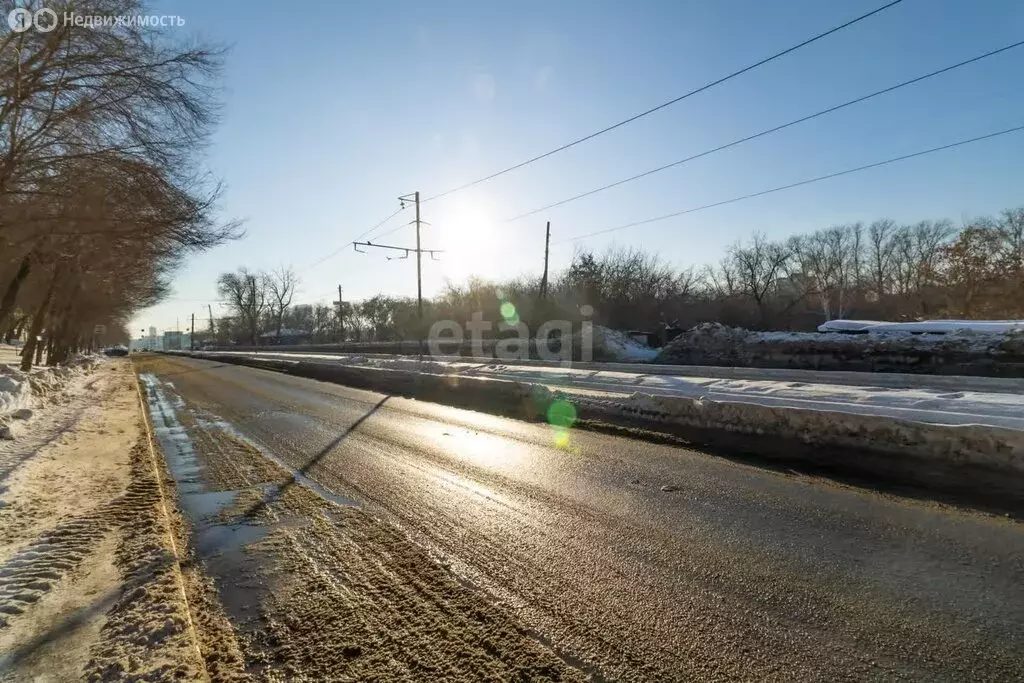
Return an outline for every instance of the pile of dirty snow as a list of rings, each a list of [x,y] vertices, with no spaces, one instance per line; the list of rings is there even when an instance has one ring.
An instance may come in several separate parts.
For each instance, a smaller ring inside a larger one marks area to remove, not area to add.
[[[658,354],[658,349],[653,349],[623,333],[606,327],[595,325],[593,329],[593,342],[594,360],[614,360],[624,362],[643,362],[652,361]]]
[[[28,407],[31,400],[31,388],[27,378],[24,374],[8,365],[0,364],[0,418],[11,413]]]
[[[59,397],[75,379],[91,371],[96,363],[100,362],[100,357],[93,355],[81,355],[71,358],[66,365],[53,367],[37,366],[26,372],[21,370],[16,364],[0,363],[0,438],[12,439],[15,435],[15,423],[26,421],[32,417],[33,411],[49,400]]]
[[[974,334],[978,333],[995,334],[1003,334],[1019,331],[1024,332],[1024,320],[933,320],[895,323],[891,322],[848,320],[832,320],[819,325],[817,329],[820,332],[900,332],[938,334]]]
[[[1002,376],[1020,376],[1024,371],[1024,327],[1005,326],[997,332],[977,331],[970,328],[953,328],[944,333],[917,333],[918,328],[890,330],[879,326],[856,327],[851,321],[844,321],[834,328],[859,334],[843,334],[815,332],[757,332],[715,323],[702,323],[692,328],[670,342],[658,356],[657,362],[679,364],[862,370],[867,371],[937,371],[955,374],[992,374]]]
[[[753,333],[741,328],[731,327],[715,322],[708,322],[699,324],[682,333],[666,345],[658,356],[657,361],[664,363],[685,363],[696,362],[692,358],[717,358],[727,365],[742,364],[744,360],[743,350],[750,341]]]

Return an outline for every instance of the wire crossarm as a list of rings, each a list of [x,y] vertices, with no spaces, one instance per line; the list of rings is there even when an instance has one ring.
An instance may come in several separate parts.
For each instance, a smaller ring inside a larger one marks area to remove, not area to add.
[[[358,247],[371,247],[405,252],[405,256],[395,258],[402,258],[406,257],[411,253],[424,253],[433,255],[436,254],[444,253],[444,250],[436,249],[419,249],[412,247],[405,247],[390,245],[376,244],[369,241],[364,242],[352,242],[354,250],[360,253],[367,253]]]

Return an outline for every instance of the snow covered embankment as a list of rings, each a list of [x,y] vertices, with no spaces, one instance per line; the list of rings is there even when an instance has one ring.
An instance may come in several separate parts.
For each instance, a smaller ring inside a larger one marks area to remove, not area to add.
[[[937,474],[937,470],[962,470],[965,474],[974,468],[1018,477],[1024,476],[1024,431],[979,425],[955,426],[923,423],[872,415],[849,414],[744,403],[713,401],[673,396],[656,396],[638,393],[623,401],[610,401],[593,398],[582,399],[582,404],[607,417],[637,418],[640,422],[705,430],[718,430],[755,437],[769,438],[779,442],[792,441],[807,447],[812,459],[825,463],[836,457],[847,459],[846,463],[832,462],[833,466],[850,464],[856,469],[871,471],[913,467],[937,468],[926,476]],[[884,456],[884,460],[868,464],[855,461],[862,456]],[[842,449],[839,453],[827,449]]]
[[[67,365],[55,367],[35,367],[26,372],[21,371],[16,363],[0,362],[0,438],[11,439],[16,437],[21,425],[31,418],[34,411],[47,401],[56,398],[77,378],[90,371],[93,365],[100,361],[98,356],[80,356],[71,360]],[[15,354],[9,349],[4,349],[7,353],[0,355],[3,360],[8,360]]]
[[[1004,377],[1024,377],[1024,329],[1013,323],[978,323],[965,329],[950,326],[959,322],[897,324],[869,323],[865,321],[838,321],[826,328],[832,332],[759,332],[712,323],[701,323],[673,339],[656,358],[658,363],[823,370],[846,370],[866,372],[893,372]]]

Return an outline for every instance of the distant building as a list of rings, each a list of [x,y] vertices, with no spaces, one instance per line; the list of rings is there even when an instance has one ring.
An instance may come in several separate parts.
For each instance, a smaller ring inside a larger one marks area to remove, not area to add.
[[[141,351],[152,351],[161,349],[162,337],[158,336],[156,327],[150,327],[147,334],[142,335],[137,339],[132,339],[129,345],[130,349]]]
[[[182,350],[182,333],[179,331],[165,331],[163,334],[163,339],[162,350]]]

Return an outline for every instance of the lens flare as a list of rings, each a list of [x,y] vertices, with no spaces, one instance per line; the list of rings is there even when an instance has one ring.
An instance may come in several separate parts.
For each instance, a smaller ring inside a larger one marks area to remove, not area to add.
[[[572,427],[577,418],[577,413],[573,404],[563,399],[559,399],[552,402],[547,411],[547,417],[549,424],[566,430]]]
[[[500,313],[507,323],[518,319],[516,308],[511,302],[505,301],[500,306]]]

